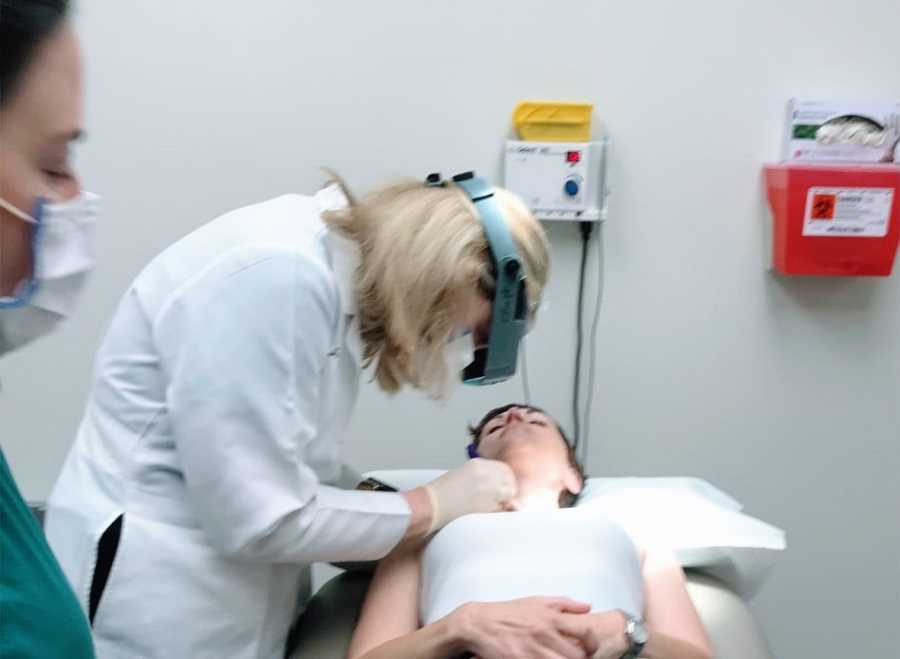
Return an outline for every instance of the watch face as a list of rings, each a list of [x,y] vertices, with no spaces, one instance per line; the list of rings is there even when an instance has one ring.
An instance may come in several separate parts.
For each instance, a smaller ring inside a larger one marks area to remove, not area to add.
[[[642,645],[646,644],[648,639],[648,634],[645,625],[640,621],[635,620],[631,626],[630,635],[634,643]]]

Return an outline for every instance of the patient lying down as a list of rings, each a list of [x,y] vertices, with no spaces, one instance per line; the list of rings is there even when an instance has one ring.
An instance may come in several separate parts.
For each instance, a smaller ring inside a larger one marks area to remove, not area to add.
[[[593,511],[570,507],[583,485],[583,476],[566,439],[554,420],[537,408],[513,405],[491,411],[471,433],[480,457],[505,461],[516,475],[519,488],[513,512],[465,516],[447,526],[424,546],[401,546],[379,564],[362,609],[349,652],[349,659],[440,659],[474,655],[483,659],[618,659],[629,654],[632,647],[625,630],[629,619],[643,620],[649,638],[640,656],[655,659],[708,659],[713,655],[708,638],[687,591],[683,571],[671,558],[640,549],[622,529]]]

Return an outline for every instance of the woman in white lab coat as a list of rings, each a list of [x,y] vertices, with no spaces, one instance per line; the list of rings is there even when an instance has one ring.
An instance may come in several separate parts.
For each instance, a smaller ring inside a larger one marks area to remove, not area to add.
[[[423,488],[400,494],[349,491],[330,486],[339,476],[345,429],[355,403],[361,371],[369,365],[380,388],[391,393],[408,384],[442,398],[471,358],[472,341],[484,340],[491,314],[492,262],[477,210],[458,186],[432,187],[410,180],[380,189],[355,203],[337,181],[314,196],[288,195],[226,214],[175,243],[150,263],[125,293],[98,354],[93,388],[78,435],[49,502],[47,535],[91,620],[98,657],[280,658],[302,592],[301,578],[309,562],[378,559],[404,539],[421,538],[463,513],[501,509],[514,496],[515,478],[502,462],[476,461]],[[494,191],[524,266],[530,307],[536,310],[548,272],[548,251],[542,228],[513,194]]]

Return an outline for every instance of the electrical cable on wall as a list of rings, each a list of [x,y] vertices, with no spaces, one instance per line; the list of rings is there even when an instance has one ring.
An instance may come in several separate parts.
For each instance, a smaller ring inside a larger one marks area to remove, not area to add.
[[[602,306],[604,289],[604,256],[603,229],[602,225],[598,228],[597,245],[597,288],[595,305],[590,334],[589,370],[586,401],[583,425],[583,439],[580,461],[582,465],[587,465],[590,432],[591,406],[594,392],[596,369],[596,351],[600,312]]]
[[[581,367],[583,347],[583,327],[585,279],[590,242],[590,238],[593,228],[593,222],[581,221],[579,226],[582,242],[581,258],[579,272],[578,297],[576,307],[576,341],[572,404],[573,430],[573,443],[576,454],[581,446],[581,412],[580,408],[581,378]]]

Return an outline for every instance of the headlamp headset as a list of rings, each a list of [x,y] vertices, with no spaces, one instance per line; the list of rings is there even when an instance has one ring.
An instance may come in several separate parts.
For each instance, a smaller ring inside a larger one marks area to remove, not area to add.
[[[474,385],[485,385],[503,382],[515,374],[517,363],[519,342],[527,331],[528,319],[528,307],[525,272],[513,239],[501,209],[488,182],[471,172],[465,172],[452,177],[452,181],[466,193],[478,212],[488,245],[495,285],[491,307],[491,315],[489,335],[486,346],[476,348],[473,362],[463,370],[462,379],[464,383]],[[442,187],[446,184],[436,172],[426,177],[426,186]]]

